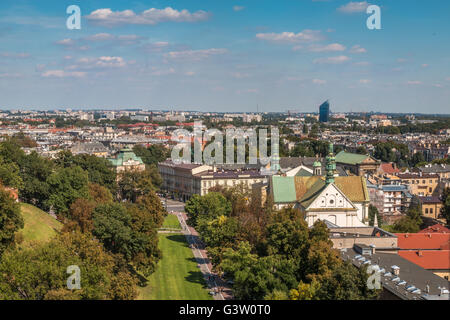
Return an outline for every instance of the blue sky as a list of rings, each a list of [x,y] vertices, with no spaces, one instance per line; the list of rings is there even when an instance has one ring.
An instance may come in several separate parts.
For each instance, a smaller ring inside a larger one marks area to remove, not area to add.
[[[323,100],[329,99],[334,112],[353,111],[450,113],[450,0],[379,0],[369,1],[315,0],[200,0],[168,1],[70,0],[1,0],[0,5],[0,108],[48,109],[57,108],[122,108],[137,107],[157,109],[216,111],[255,111],[258,105],[260,111],[315,111]],[[368,4],[380,5],[382,30],[369,30],[366,26]],[[82,8],[81,30],[68,30],[66,8],[74,4]]]

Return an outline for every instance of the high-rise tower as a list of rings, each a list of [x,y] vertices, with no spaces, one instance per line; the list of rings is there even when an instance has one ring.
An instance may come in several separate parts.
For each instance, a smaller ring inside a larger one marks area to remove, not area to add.
[[[329,102],[327,99],[319,108],[319,121],[322,122],[328,122],[330,117],[330,107]]]

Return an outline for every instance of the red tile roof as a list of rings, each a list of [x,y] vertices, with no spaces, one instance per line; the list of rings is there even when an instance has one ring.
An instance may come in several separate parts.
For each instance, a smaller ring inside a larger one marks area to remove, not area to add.
[[[420,231],[417,233],[450,233],[450,229],[447,228],[439,224],[435,224]]]
[[[382,163],[380,166],[380,170],[384,172],[384,173],[391,174],[400,173],[400,170],[398,168],[394,168],[393,164],[389,163]]]
[[[425,269],[431,269],[435,270],[450,269],[450,250],[410,250],[406,251],[399,251],[398,255],[415,264]]]
[[[398,247],[402,249],[435,249],[439,250],[446,249],[448,250],[450,242],[450,233],[415,233],[413,234],[397,233],[398,241]]]

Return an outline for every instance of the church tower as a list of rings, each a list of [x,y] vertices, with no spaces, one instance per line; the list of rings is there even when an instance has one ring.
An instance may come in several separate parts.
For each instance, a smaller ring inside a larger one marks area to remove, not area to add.
[[[326,158],[326,184],[328,185],[334,183],[334,179],[336,170],[336,164],[335,157],[333,151],[333,144],[331,143],[330,142],[329,147],[328,154]]]

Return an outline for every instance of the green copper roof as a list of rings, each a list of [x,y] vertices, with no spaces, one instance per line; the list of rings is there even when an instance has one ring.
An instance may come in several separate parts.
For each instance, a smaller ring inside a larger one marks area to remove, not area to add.
[[[316,160],[313,164],[313,167],[321,167],[322,166],[321,162],[317,161]]]
[[[302,168],[303,169],[301,169],[297,172],[296,176],[301,176],[306,177],[314,175],[310,172]]]
[[[359,164],[369,158],[371,158],[367,155],[363,155],[351,153],[348,153],[344,151],[342,151],[336,155],[336,162],[341,163],[353,165]]]
[[[114,166],[119,166],[123,165],[123,163],[128,161],[130,160],[137,161],[141,164],[143,164],[143,162],[141,158],[136,156],[134,152],[130,149],[121,149],[119,153],[116,158],[112,158],[108,159],[112,164]]]
[[[273,192],[274,202],[277,203],[287,203],[296,201],[296,191],[295,186],[294,177],[287,177],[273,176],[272,179],[273,189],[272,187]]]

